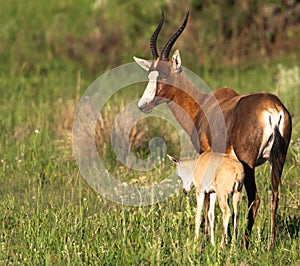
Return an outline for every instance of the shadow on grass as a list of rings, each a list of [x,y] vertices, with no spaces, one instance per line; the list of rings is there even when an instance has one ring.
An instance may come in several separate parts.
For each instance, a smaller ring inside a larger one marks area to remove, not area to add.
[[[288,236],[293,239],[298,237],[299,236],[300,226],[300,216],[295,215],[281,216],[278,215],[276,221],[276,230],[277,236],[285,237]]]

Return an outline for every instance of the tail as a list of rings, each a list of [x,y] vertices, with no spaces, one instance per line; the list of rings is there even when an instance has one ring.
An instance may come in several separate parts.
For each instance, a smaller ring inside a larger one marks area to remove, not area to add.
[[[273,181],[275,179],[281,186],[281,177],[284,164],[286,156],[286,152],[287,150],[286,148],[285,141],[279,130],[278,126],[276,125],[274,129],[274,131],[273,135],[274,141],[271,150],[269,160],[270,163],[272,168],[272,177]]]
[[[244,172],[237,172],[233,173],[235,174],[235,180],[234,184],[233,191],[238,191],[239,193],[242,189],[244,181]]]

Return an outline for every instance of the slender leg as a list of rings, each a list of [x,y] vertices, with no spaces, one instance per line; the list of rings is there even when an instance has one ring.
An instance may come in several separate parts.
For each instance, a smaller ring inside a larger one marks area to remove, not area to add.
[[[221,242],[221,247],[223,247],[224,241],[224,237],[225,239],[226,246],[228,243],[228,227],[230,216],[230,208],[228,204],[228,195],[219,195],[218,198],[220,207],[222,211],[223,217],[223,223],[224,233]]]
[[[241,193],[237,191],[236,190],[233,194],[233,201],[234,217],[234,231],[233,240],[235,244],[236,241],[237,228],[238,220],[238,202],[240,198],[240,195]]]
[[[278,179],[272,177],[272,191],[271,208],[271,235],[270,244],[271,246],[274,244],[275,236],[275,222],[276,214],[278,206],[278,187],[279,183]]]
[[[207,236],[208,234],[208,214],[210,203],[210,195],[209,193],[205,193],[205,198],[204,202],[205,208],[205,226],[204,235]]]
[[[214,245],[214,224],[215,216],[214,212],[216,199],[216,193],[210,193],[210,205],[208,213],[208,217],[210,225],[210,229],[211,241],[212,245]]]
[[[195,237],[196,241],[199,237],[199,231],[201,223],[201,214],[203,206],[204,201],[205,193],[201,192],[196,192],[197,206],[196,218],[195,235]]]
[[[223,214],[223,225],[224,229],[225,243],[227,246],[228,242],[228,227],[230,216],[230,209],[228,203],[228,195],[221,195],[221,197],[219,199],[220,206]],[[221,242],[221,247],[223,246],[224,242],[224,236]]]
[[[260,204],[260,199],[257,192],[256,184],[254,174],[254,169],[251,169],[248,165],[244,164],[245,174],[245,176],[244,183],[247,194],[248,200],[248,222],[247,227],[244,238],[244,243],[246,248],[248,248],[249,244],[249,237],[252,231],[252,230],[254,223],[255,218]]]
[[[271,236],[270,243],[271,247],[274,243],[275,237],[275,222],[276,214],[278,206],[278,187],[281,182],[281,177],[285,161],[287,150],[289,144],[291,133],[291,122],[290,117],[288,117],[288,114],[285,114],[289,119],[285,119],[284,124],[285,122],[283,136],[280,134],[278,127],[275,127],[274,132],[274,140],[273,145],[271,149],[269,161],[270,161],[271,169],[272,190],[271,209]]]

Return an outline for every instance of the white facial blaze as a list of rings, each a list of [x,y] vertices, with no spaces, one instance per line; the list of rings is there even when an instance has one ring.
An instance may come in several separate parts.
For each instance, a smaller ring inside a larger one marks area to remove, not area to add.
[[[138,103],[138,107],[142,107],[143,106],[147,103],[151,102],[154,98],[155,96],[157,83],[157,79],[159,75],[158,71],[151,71],[148,76],[149,81],[147,86],[141,98]]]

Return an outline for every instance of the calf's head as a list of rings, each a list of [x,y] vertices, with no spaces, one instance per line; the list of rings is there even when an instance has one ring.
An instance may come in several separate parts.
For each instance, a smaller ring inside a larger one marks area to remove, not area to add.
[[[190,191],[192,186],[193,182],[192,174],[196,164],[196,159],[185,159],[179,160],[169,155],[167,155],[170,160],[176,164],[176,171],[177,175],[181,178],[183,185],[183,191],[185,194]]]

